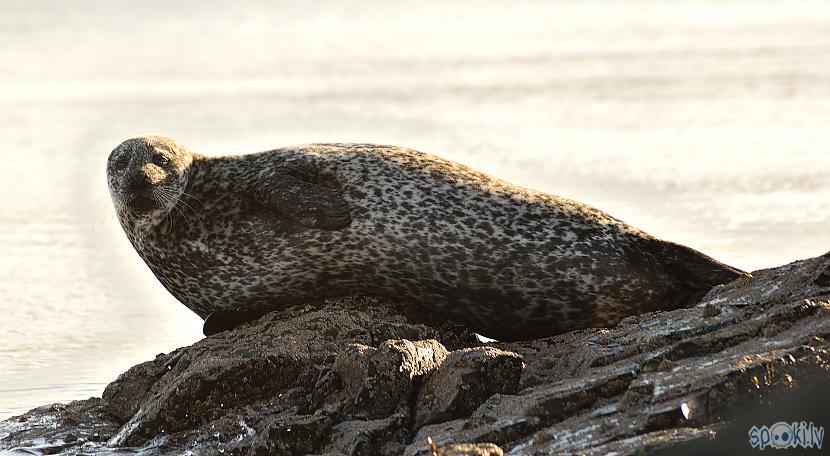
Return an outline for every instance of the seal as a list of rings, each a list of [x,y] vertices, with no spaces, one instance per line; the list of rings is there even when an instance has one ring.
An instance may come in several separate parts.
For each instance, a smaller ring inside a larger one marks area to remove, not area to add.
[[[504,341],[539,338],[581,328],[610,326],[630,315],[693,305],[711,288],[739,277],[743,273],[688,247],[655,238],[599,210],[562,197],[523,188],[439,157],[400,147],[365,144],[313,144],[243,155],[211,157],[194,153],[170,139],[158,135],[129,139],[112,150],[107,163],[108,185],[119,220],[130,242],[165,288],[205,321],[205,335],[225,330],[270,311],[314,299],[361,292],[409,299],[437,317],[457,320],[482,335]]]

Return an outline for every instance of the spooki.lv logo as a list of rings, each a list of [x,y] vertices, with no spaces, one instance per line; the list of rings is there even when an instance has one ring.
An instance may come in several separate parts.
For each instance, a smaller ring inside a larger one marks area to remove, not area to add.
[[[753,448],[757,448],[763,450],[768,447],[779,449],[796,448],[796,447],[821,449],[823,443],[824,433],[824,426],[815,426],[813,422],[807,423],[802,421],[790,423],[782,422],[777,422],[770,426],[754,426],[748,431],[749,442]]]

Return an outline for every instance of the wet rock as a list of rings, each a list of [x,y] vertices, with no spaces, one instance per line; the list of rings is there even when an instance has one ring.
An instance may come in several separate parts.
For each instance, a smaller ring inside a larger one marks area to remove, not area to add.
[[[765,416],[782,406],[771,402],[780,391],[800,390],[811,378],[830,379],[830,254],[763,271],[712,290],[697,307],[627,318],[614,328],[593,328],[526,342],[479,344],[469,331],[397,302],[362,296],[326,300],[273,313],[233,331],[219,334],[131,368],[108,386],[102,398],[41,407],[0,423],[0,451],[20,448],[41,453],[85,454],[144,451],[149,454],[407,454],[528,454],[629,454],[676,449],[685,444],[719,439],[732,416],[750,407],[762,407],[750,417],[762,424]],[[830,385],[822,384],[812,393],[798,396],[797,412],[807,420],[815,410],[827,411],[818,398]],[[740,444],[746,445],[744,422],[735,431]],[[428,325],[414,316],[433,317]]]
[[[704,318],[708,318],[716,316],[720,314],[720,310],[717,306],[710,304],[708,304],[704,306],[702,314]]]
[[[505,453],[499,447],[493,444],[485,443],[480,444],[455,444],[439,448],[435,453],[439,456],[501,456]]]
[[[76,401],[65,404],[54,404],[35,408],[25,414],[0,423],[0,453],[6,454],[4,450],[20,449],[24,451],[32,450],[29,454],[55,454],[64,452],[75,455],[82,446],[94,449],[104,445],[93,443],[97,435],[114,435],[122,424],[102,407],[100,399],[92,398],[84,401]]]
[[[358,456],[385,455],[391,455],[400,454],[411,436],[407,427],[408,417],[397,414],[383,419],[365,421],[361,420],[344,421],[333,427],[331,435],[331,443],[323,450],[323,454],[352,455]]]
[[[269,314],[256,324],[209,337],[180,352],[162,356],[132,368],[107,387],[103,395],[104,406],[120,419],[129,421],[112,443],[119,445],[135,445],[161,433],[176,433],[242,410],[247,406],[267,402],[274,411],[284,411],[296,407],[302,415],[310,413],[307,395],[313,391],[320,373],[349,342],[373,343],[380,327],[387,333],[392,328],[407,334],[428,338],[440,336],[435,329],[409,322],[395,313],[392,307],[375,306],[377,301],[365,297],[340,300],[340,307],[326,303]],[[384,413],[372,418],[387,416],[391,413]]]
[[[432,442],[428,442],[428,449],[418,454],[425,456],[501,456],[504,454],[501,448],[493,444],[485,443],[472,444],[468,443],[460,444],[453,444],[439,447]]]
[[[377,419],[396,413],[409,414],[409,400],[416,392],[416,388],[422,378],[443,362],[448,353],[440,343],[434,340],[417,341],[401,340],[390,340],[383,342],[377,349],[354,343],[338,356],[334,363],[334,370],[342,380],[342,390],[347,402],[345,413],[352,417],[364,419]]]
[[[253,443],[249,453],[260,455],[289,455],[314,453],[321,445],[321,437],[327,435],[334,424],[334,415],[321,410],[311,415],[301,415],[289,410],[273,417],[267,417],[256,422],[257,436]]]
[[[517,391],[522,370],[522,359],[520,355],[490,347],[478,347],[454,351],[428,378],[421,388],[416,402],[415,425],[419,428],[424,425],[467,416],[491,396],[497,393],[513,394]]]

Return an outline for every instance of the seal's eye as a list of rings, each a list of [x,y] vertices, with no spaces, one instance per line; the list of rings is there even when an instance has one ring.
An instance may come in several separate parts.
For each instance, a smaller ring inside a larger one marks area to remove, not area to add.
[[[129,157],[125,155],[123,155],[114,160],[112,164],[112,165],[114,169],[119,170],[124,169],[129,163]]]
[[[159,165],[165,165],[169,163],[169,159],[166,156],[159,154],[153,156],[152,161],[154,164]]]

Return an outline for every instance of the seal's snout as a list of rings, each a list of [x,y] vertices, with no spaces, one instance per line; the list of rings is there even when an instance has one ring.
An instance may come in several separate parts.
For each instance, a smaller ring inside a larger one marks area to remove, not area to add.
[[[167,177],[167,173],[157,165],[149,163],[137,168],[128,174],[125,184],[125,190],[129,193],[142,193],[150,191],[154,185],[162,184]]]
[[[134,169],[126,174],[122,189],[126,197],[128,206],[137,211],[144,212],[157,207],[157,199],[154,195],[154,186],[159,183],[163,176],[146,166]]]
[[[151,188],[152,184],[150,177],[145,173],[139,171],[130,174],[126,183],[126,188],[127,192],[133,194],[137,194],[147,192]]]

